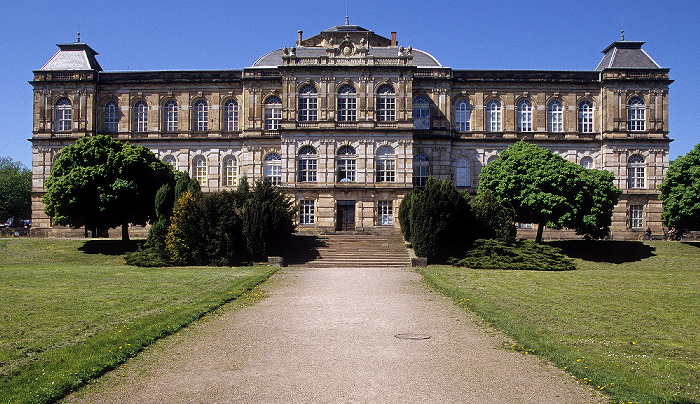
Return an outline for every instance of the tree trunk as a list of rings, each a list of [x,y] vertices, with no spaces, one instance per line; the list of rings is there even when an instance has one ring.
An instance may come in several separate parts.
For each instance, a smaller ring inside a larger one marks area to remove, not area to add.
[[[129,242],[128,223],[124,223],[122,226],[122,241],[125,245],[126,244]]]
[[[545,224],[543,223],[538,223],[538,227],[537,231],[536,240],[534,240],[538,243],[542,243],[543,229],[544,231]]]

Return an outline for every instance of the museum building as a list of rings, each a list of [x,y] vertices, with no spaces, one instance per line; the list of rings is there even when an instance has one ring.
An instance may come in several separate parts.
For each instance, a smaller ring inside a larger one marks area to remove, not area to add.
[[[295,44],[264,54],[251,67],[232,70],[146,71],[102,71],[93,48],[82,42],[59,44],[59,50],[40,70],[34,71],[33,124],[32,148],[33,156],[32,214],[34,228],[54,229],[43,209],[44,184],[61,149],[81,137],[102,134],[148,147],[161,159],[198,180],[204,192],[234,189],[244,175],[250,183],[267,176],[298,203],[298,228],[311,231],[364,230],[398,226],[398,207],[403,197],[415,187],[422,187],[430,176],[449,179],[460,189],[476,193],[481,169],[512,143],[523,138],[587,168],[610,170],[623,193],[613,213],[612,237],[634,238],[648,226],[657,234],[663,232],[658,188],[669,165],[668,104],[669,69],[660,67],[642,48],[643,42],[620,39],[606,47],[598,67],[589,71],[461,70],[443,66],[427,52],[399,45],[394,32],[389,39],[347,22],[305,39],[301,30]]]

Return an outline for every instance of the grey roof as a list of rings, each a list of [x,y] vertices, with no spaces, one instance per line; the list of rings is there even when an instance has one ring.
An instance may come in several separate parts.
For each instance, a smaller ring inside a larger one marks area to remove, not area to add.
[[[59,50],[40,70],[94,70],[101,71],[102,69],[95,57],[98,53],[84,43],[77,42],[66,44],[57,44]]]
[[[640,47],[645,43],[640,41],[630,41],[623,40],[614,42],[601,52],[605,54],[595,71],[601,71],[608,68],[639,69],[658,69],[662,68]]]
[[[261,56],[253,65],[253,67],[275,67],[283,65],[282,57],[284,52],[281,48]],[[420,67],[443,67],[433,56],[426,52],[416,49],[412,49],[413,65]],[[296,50],[296,56],[301,58],[310,57],[325,57],[327,54],[325,48],[313,47],[298,47]],[[368,56],[372,56],[380,58],[397,57],[399,49],[398,47],[379,47],[369,49]]]

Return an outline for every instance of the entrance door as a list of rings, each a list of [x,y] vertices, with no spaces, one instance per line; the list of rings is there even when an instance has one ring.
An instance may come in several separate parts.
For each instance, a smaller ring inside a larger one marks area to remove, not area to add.
[[[355,201],[338,201],[337,218],[336,230],[343,231],[355,230]]]

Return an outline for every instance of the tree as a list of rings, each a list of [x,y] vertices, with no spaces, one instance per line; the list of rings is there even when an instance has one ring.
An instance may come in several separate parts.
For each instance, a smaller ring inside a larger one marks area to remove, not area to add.
[[[46,213],[58,224],[74,227],[100,228],[107,229],[122,225],[122,240],[128,241],[128,224],[143,225],[156,218],[155,205],[155,194],[164,183],[174,183],[174,174],[172,168],[159,160],[147,148],[117,141],[105,135],[77,139],[76,143],[63,149],[52,170],[50,178],[46,182],[47,193],[43,198]]]
[[[499,198],[495,197],[491,191],[487,189],[471,201],[471,206],[474,213],[476,226],[476,236],[480,239],[494,239],[506,242],[511,242],[515,240],[517,231],[514,222],[514,213],[511,208],[507,207]]]
[[[261,181],[257,181],[244,204],[243,213],[243,236],[250,257],[255,260],[260,260],[273,253],[278,253],[295,229],[293,221],[296,210],[289,198],[278,188],[273,185],[268,177]]]
[[[536,241],[541,243],[544,226],[556,229],[564,227],[576,229],[577,233],[598,238],[608,234],[613,208],[617,202],[621,191],[613,185],[613,174],[597,170],[588,170],[557,155],[550,151],[520,140],[501,153],[500,157],[485,167],[481,173],[478,194],[482,196],[488,189],[514,212],[516,221],[538,224]]]
[[[14,217],[18,220],[23,219],[29,219],[31,214],[31,200],[30,196],[32,175],[30,171],[19,162],[15,161],[10,158],[0,157],[0,219],[3,223],[6,219]]]
[[[660,189],[660,198],[663,202],[662,220],[666,226],[675,227],[681,232],[689,230],[700,230],[700,143],[695,148],[685,155],[679,157],[671,163]]]

